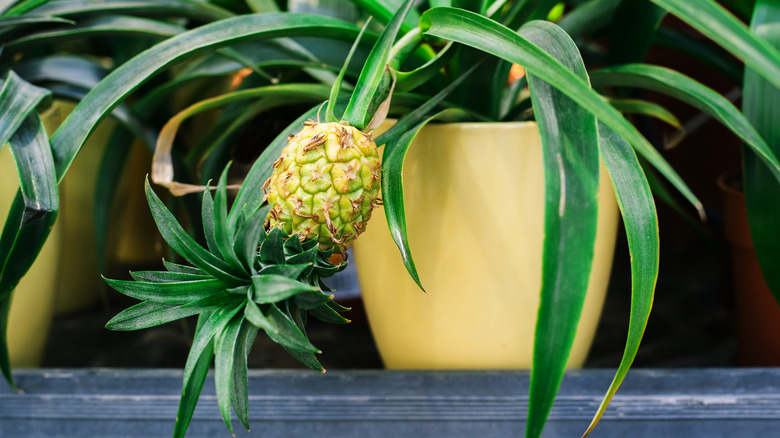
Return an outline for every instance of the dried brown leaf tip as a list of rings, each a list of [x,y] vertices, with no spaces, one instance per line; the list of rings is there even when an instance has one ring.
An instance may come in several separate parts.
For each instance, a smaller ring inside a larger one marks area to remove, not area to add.
[[[323,144],[326,140],[326,135],[323,133],[319,133],[312,137],[309,141],[303,148],[303,152],[305,153],[310,151]]]

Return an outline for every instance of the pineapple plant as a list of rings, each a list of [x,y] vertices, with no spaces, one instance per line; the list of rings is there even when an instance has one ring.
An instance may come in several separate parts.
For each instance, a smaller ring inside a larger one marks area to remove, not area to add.
[[[307,367],[325,372],[315,355],[321,351],[309,342],[305,329],[308,316],[332,323],[350,322],[339,313],[349,310],[335,302],[323,279],[347,268],[346,249],[365,228],[374,207],[380,203],[381,164],[371,129],[383,120],[383,108],[392,95],[392,84],[380,86],[398,28],[412,2],[407,2],[377,41],[360,81],[339,122],[334,116],[343,75],[363,32],[359,33],[345,64],[332,87],[326,111],[328,121],[321,122],[308,118],[301,124],[294,124],[295,133],[280,135],[280,142],[286,144],[271,166],[272,173],[258,189],[244,187],[229,210],[227,188],[229,165],[222,172],[213,198],[208,185],[203,192],[200,211],[207,248],[203,248],[188,234],[156,194],[148,180],[145,187],[152,214],[166,243],[191,265],[165,261],[165,270],[132,272],[132,280],[105,279],[112,288],[142,302],[117,314],[106,325],[111,330],[139,330],[198,314],[198,323],[185,367],[182,395],[173,436],[185,436],[210,365],[215,356],[215,385],[221,415],[232,434],[231,406],[243,426],[248,430],[247,354],[260,329]],[[372,120],[365,124],[369,112]]]

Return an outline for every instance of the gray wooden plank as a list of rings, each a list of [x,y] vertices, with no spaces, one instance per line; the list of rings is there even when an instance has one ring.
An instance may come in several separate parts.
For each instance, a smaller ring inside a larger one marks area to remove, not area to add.
[[[292,437],[311,435],[353,437],[501,437],[522,435],[527,404],[528,375],[527,371],[339,371],[322,374],[306,371],[250,370],[250,418],[252,433],[237,430],[237,436]],[[25,394],[13,394],[6,388],[0,389],[0,437],[169,437],[181,388],[180,370],[45,369],[16,371],[18,382]],[[780,425],[780,369],[679,369],[675,370],[633,369],[613,401],[593,437],[777,436]],[[613,376],[614,370],[578,370],[568,371],[544,433],[544,437],[579,436],[588,423]],[[211,378],[207,382],[188,437],[230,436],[221,421]]]

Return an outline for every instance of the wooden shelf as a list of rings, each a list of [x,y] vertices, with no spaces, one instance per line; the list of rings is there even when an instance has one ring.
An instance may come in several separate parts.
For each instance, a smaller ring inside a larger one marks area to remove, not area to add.
[[[524,371],[332,371],[322,375],[311,371],[285,370],[250,370],[250,417],[252,432],[247,434],[234,419],[237,436],[278,437],[445,437],[522,437],[527,403],[528,373]],[[57,437],[151,438],[171,436],[181,385],[180,370],[138,369],[34,369],[15,372],[24,394],[14,394],[5,386],[0,392],[0,437],[52,438]],[[746,437],[775,436],[780,428],[780,369],[728,369],[638,369],[631,372],[592,437]],[[580,437],[613,377],[614,370],[587,370],[568,371],[543,436],[548,437]],[[187,437],[230,437],[219,415],[211,377],[206,384]]]

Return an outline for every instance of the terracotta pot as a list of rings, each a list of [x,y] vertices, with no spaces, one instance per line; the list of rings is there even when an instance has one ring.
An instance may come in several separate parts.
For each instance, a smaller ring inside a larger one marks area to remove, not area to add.
[[[731,178],[723,176],[718,179],[718,185],[721,191],[724,216],[724,233],[731,246],[732,263],[735,295],[737,331],[738,364],[742,366],[780,366],[780,309],[764,279],[752,241],[749,228],[744,193],[729,184]]]
[[[533,340],[541,281],[544,187],[541,141],[536,123],[524,123],[431,125],[422,131],[409,151],[404,168],[405,197],[410,245],[423,283],[430,295],[423,294],[407,274],[396,246],[391,238],[381,209],[376,211],[365,233],[355,242],[355,260],[369,322],[382,358],[388,368],[414,369],[429,368],[530,368]],[[617,207],[606,170],[602,169],[598,231],[594,264],[583,314],[568,365],[576,368],[583,364],[593,338],[602,307],[612,263],[618,216]],[[472,216],[463,212],[480,212]]]

